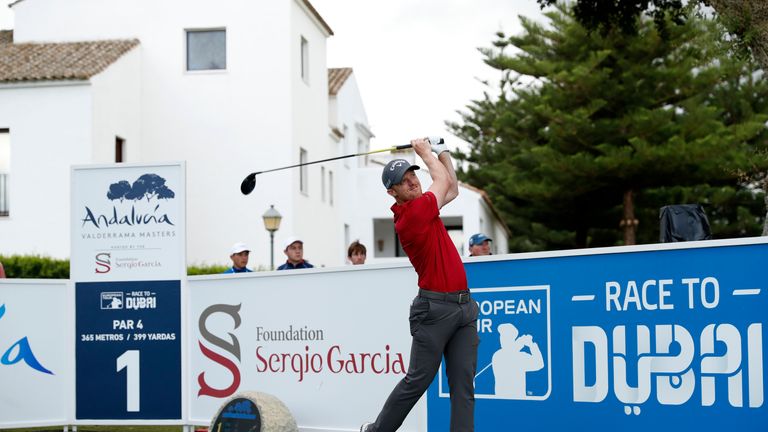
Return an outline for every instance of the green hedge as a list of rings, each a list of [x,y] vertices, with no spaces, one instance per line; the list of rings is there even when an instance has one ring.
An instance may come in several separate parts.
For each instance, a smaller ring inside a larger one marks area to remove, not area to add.
[[[194,265],[187,267],[187,274],[190,276],[199,275],[218,274],[222,273],[229,268],[229,266],[221,265]]]
[[[187,267],[187,274],[190,276],[198,275],[219,274],[223,273],[226,270],[232,266],[230,265],[192,265]],[[268,271],[269,269],[261,265],[255,268],[247,266],[256,272],[263,271]]]
[[[12,255],[8,256],[0,255],[0,262],[3,265],[7,278],[32,279],[69,279],[69,259],[56,259],[48,257],[20,255]],[[187,268],[187,275],[196,275],[219,274],[225,271],[230,266],[220,265],[194,265]],[[260,267],[255,271],[262,271],[266,269]]]
[[[48,279],[69,279],[69,259],[56,259],[48,257],[34,256],[24,256],[16,255],[6,256],[0,255],[0,263],[2,263],[7,278],[25,278]]]

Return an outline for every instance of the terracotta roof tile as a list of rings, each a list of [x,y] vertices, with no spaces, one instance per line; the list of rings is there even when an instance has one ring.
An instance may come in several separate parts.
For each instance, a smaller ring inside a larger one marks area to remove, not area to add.
[[[0,43],[0,82],[46,81],[55,80],[85,80],[101,72],[140,43],[137,39],[131,40],[114,40],[56,43]]]
[[[327,31],[329,35],[334,35],[334,34],[331,28],[314,7],[308,0],[302,0],[303,3],[312,14],[319,22],[323,28]]]
[[[12,43],[13,41],[13,31],[11,30],[0,30],[0,44],[7,43]]]
[[[353,71],[352,68],[328,68],[328,79],[329,95],[335,96],[346,81]]]

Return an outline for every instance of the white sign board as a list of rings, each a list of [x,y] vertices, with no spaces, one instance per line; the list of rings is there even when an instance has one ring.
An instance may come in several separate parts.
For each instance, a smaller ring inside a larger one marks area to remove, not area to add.
[[[71,241],[71,279],[77,282],[91,282],[141,280],[178,280],[186,274],[185,261],[185,193],[184,180],[185,172],[183,163],[167,164],[125,164],[102,166],[77,166],[72,168]]]
[[[18,280],[0,280],[0,422],[3,427],[25,427],[70,424],[73,389],[73,355],[72,294],[68,281]]]
[[[374,420],[390,392],[407,371],[410,351],[409,306],[417,291],[417,278],[412,266],[370,266],[333,271],[323,270],[301,270],[256,274],[193,277],[189,281],[189,388],[190,423],[207,425],[225,399],[239,391],[259,391],[275,395],[288,406],[300,427],[315,431],[357,430],[362,422]],[[426,408],[423,400],[416,405],[400,431],[425,430]]]

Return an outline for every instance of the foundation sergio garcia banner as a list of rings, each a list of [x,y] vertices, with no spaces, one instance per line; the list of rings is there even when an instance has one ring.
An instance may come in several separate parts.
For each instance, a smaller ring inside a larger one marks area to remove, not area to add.
[[[71,241],[71,257],[70,278],[76,282],[97,281],[150,280],[178,280],[186,274],[185,261],[185,210],[184,165],[179,163],[164,165],[125,164],[105,166],[77,166],[72,168]]]
[[[272,394],[286,404],[302,430],[325,431],[357,430],[363,422],[373,420],[396,383],[405,376],[408,365],[411,341],[408,320],[409,305],[416,293],[417,277],[412,267],[399,265],[393,269],[380,266],[350,266],[336,270],[322,269],[193,277],[189,279],[189,335],[190,365],[188,378],[190,417],[191,423],[207,425],[227,398],[240,391],[258,391]],[[405,421],[402,431],[423,431],[425,426],[425,407],[421,401]]]
[[[720,432],[724,430],[764,431],[768,422],[768,408],[765,403],[765,327],[768,322],[768,274],[765,270],[768,247],[764,239],[731,242],[708,242],[629,248],[618,248],[568,253],[519,255],[516,259],[473,261],[466,262],[469,283],[480,310],[478,329],[481,339],[476,377],[476,430],[490,432],[504,430],[582,430],[609,431],[688,430]],[[428,392],[428,431],[448,430],[450,391],[443,368]]]

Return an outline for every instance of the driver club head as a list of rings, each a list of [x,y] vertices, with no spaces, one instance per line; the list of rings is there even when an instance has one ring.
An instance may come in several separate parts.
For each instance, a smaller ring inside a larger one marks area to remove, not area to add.
[[[242,182],[240,187],[242,194],[247,195],[251,193],[254,189],[256,184],[256,173],[252,173],[247,176]]]

